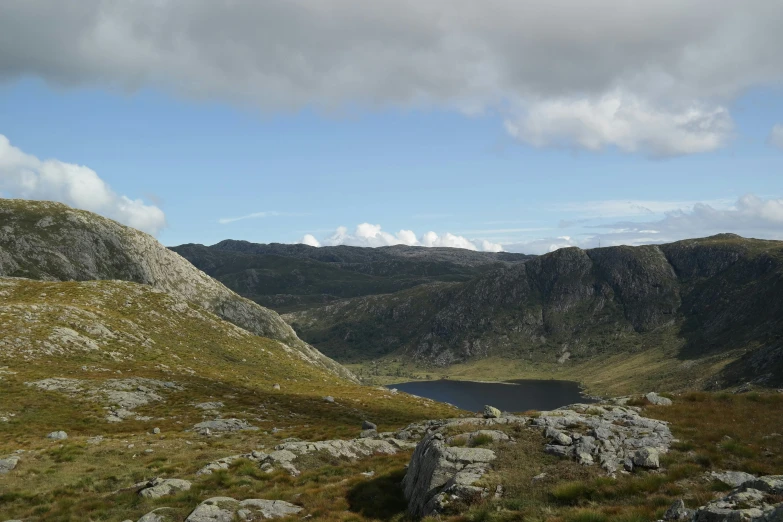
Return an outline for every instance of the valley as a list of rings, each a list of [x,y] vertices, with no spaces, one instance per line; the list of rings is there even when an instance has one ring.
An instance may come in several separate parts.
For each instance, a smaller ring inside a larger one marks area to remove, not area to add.
[[[0,514],[8,521],[69,521],[194,522],[243,520],[406,521],[487,521],[616,522],[654,520],[727,520],[758,515],[771,522],[783,513],[783,438],[780,434],[783,393],[776,389],[778,244],[727,237],[609,254],[577,251],[525,258],[436,250],[431,254],[407,247],[374,253],[369,265],[355,260],[366,253],[347,250],[338,275],[376,273],[373,285],[351,290],[355,296],[331,294],[327,305],[299,307],[282,316],[236,293],[144,234],[97,215],[52,203],[0,199]],[[535,407],[485,404],[464,380],[496,381],[528,378],[573,380],[568,397],[541,389],[549,403],[535,399],[536,387],[522,391]],[[444,384],[479,401],[461,408],[380,385],[411,379],[450,378]],[[319,268],[305,275],[307,291],[320,288],[337,273]],[[404,289],[386,294],[396,271],[402,257]],[[271,270],[264,254],[242,261],[254,271]],[[576,382],[601,398],[580,399]],[[278,272],[303,265],[274,259]],[[699,321],[701,336],[686,336],[690,322]],[[741,387],[727,379],[733,370],[743,378]],[[336,336],[343,319],[352,335]],[[438,360],[444,349],[462,355]],[[729,340],[721,338],[729,327],[738,330]],[[331,357],[354,362],[347,368]]]

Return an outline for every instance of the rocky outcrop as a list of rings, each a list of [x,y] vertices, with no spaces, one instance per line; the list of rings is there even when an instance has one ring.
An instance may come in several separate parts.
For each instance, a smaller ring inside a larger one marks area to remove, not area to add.
[[[197,472],[198,475],[209,474],[222,469],[228,469],[233,462],[239,459],[246,459],[257,462],[262,469],[268,472],[272,472],[276,469],[283,469],[295,476],[301,474],[296,465],[296,461],[303,456],[321,452],[335,458],[350,460],[354,460],[377,454],[385,454],[392,455],[404,450],[412,449],[416,444],[392,438],[379,439],[363,438],[350,440],[330,440],[314,442],[298,441],[287,442],[277,445],[272,452],[258,451],[221,458],[206,465]]]
[[[575,404],[529,417],[510,415],[489,418],[473,417],[437,420],[411,424],[399,432],[412,437],[423,436],[412,456],[403,484],[410,515],[420,517],[441,512],[455,501],[468,502],[489,495],[490,491],[476,484],[490,468],[495,456],[493,449],[472,447],[478,440],[493,444],[515,442],[499,428],[513,425],[538,430],[542,435],[542,450],[553,455],[574,460],[584,465],[599,465],[611,476],[621,469],[632,471],[635,467],[653,469],[660,466],[659,456],[668,451],[673,438],[666,422],[640,416],[640,408],[618,405],[612,401],[598,404]],[[448,437],[442,435],[456,433]]]
[[[152,499],[156,499],[171,495],[181,491],[189,491],[192,484],[188,481],[180,479],[168,479],[156,478],[136,485],[139,489],[139,495],[145,498]]]
[[[751,481],[746,482],[721,499],[713,501],[697,510],[693,518],[693,522],[778,522],[783,519],[783,503],[780,498],[783,493],[783,475],[762,477]]]
[[[495,453],[491,449],[478,448],[450,447],[445,443],[441,434],[435,433],[428,436],[417,445],[402,484],[405,497],[408,502],[408,513],[415,518],[441,512],[454,500],[468,501],[487,496],[489,492],[484,488],[475,485],[488,470],[490,464],[495,458]]]
[[[229,497],[214,497],[204,501],[186,518],[186,522],[231,522],[235,520],[248,521],[282,518],[300,513],[302,508],[293,504],[278,500],[250,499],[239,501]]]
[[[54,377],[35,381],[27,382],[26,385],[46,391],[60,392],[77,399],[81,399],[103,403],[107,411],[106,420],[110,422],[120,422],[126,419],[149,420],[149,417],[138,416],[133,410],[139,407],[154,402],[164,401],[166,394],[183,390],[182,386],[175,382],[144,378],[110,379],[99,381]]]
[[[45,280],[76,281],[115,279],[145,284],[193,303],[254,334],[277,340],[292,348],[304,359],[347,379],[356,380],[350,372],[298,338],[292,328],[282,320],[278,314],[238,295],[196,268],[182,257],[166,248],[151,236],[89,212],[73,209],[59,203],[0,199],[0,275]]]
[[[247,430],[258,430],[258,428],[251,425],[245,420],[233,418],[226,419],[217,419],[198,423],[194,426],[194,430],[199,433],[204,435],[208,435],[214,432],[229,432]]]

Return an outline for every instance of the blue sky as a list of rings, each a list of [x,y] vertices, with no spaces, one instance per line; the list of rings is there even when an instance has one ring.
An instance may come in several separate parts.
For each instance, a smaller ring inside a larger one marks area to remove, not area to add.
[[[187,76],[166,79],[163,71],[123,86],[102,77],[121,74],[108,68],[100,74],[80,72],[68,81],[37,63],[12,71],[9,64],[33,58],[10,50],[0,60],[0,134],[7,139],[5,167],[0,146],[0,193],[6,197],[50,198],[94,210],[153,233],[165,244],[212,243],[228,238],[262,242],[297,242],[309,234],[311,244],[379,245],[400,242],[541,253],[560,246],[658,242],[728,231],[783,240],[783,130],[778,141],[772,129],[783,121],[783,92],[776,81],[756,80],[727,94],[688,95],[688,104],[674,108],[618,80],[611,89],[549,98],[532,95],[521,116],[509,105],[520,105],[520,95],[508,96],[499,103],[482,100],[478,105],[431,94],[423,101],[367,103],[367,96],[381,96],[378,85],[323,101],[320,91],[306,89],[292,101],[275,92],[263,100],[220,86],[196,95],[185,87]],[[97,194],[73,195],[81,171],[66,168],[69,164],[87,167],[102,183]],[[20,181],[24,168],[38,174],[34,189]],[[358,74],[378,74],[357,64]],[[678,90],[690,92],[699,86],[687,84]],[[46,168],[56,168],[57,176],[46,175]],[[24,20],[35,20],[36,13],[25,13]],[[75,60],[74,71],[85,67]]]

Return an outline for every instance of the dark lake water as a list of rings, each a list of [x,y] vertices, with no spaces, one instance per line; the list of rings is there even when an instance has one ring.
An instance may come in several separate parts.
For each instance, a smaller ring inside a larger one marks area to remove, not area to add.
[[[452,404],[468,411],[482,411],[484,406],[488,404],[506,412],[519,412],[533,409],[538,410],[549,410],[579,402],[586,403],[595,402],[582,395],[578,383],[569,381],[547,380],[518,380],[501,383],[496,382],[490,383],[466,381],[438,380],[401,383],[387,386],[404,392]]]

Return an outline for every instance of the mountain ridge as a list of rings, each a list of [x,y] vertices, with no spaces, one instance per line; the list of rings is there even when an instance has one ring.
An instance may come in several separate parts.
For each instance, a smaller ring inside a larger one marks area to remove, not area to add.
[[[751,378],[771,385],[783,382],[783,321],[783,243],[722,235],[661,245],[608,247],[588,250],[565,248],[510,267],[498,268],[463,283],[426,285],[391,294],[361,297],[283,315],[304,338],[341,360],[357,362],[382,357],[398,356],[435,368],[498,355],[562,368],[618,353],[634,353],[651,348],[654,338],[670,336],[659,344],[677,348],[675,358],[681,362],[722,357],[732,360],[717,378],[723,385]]]

